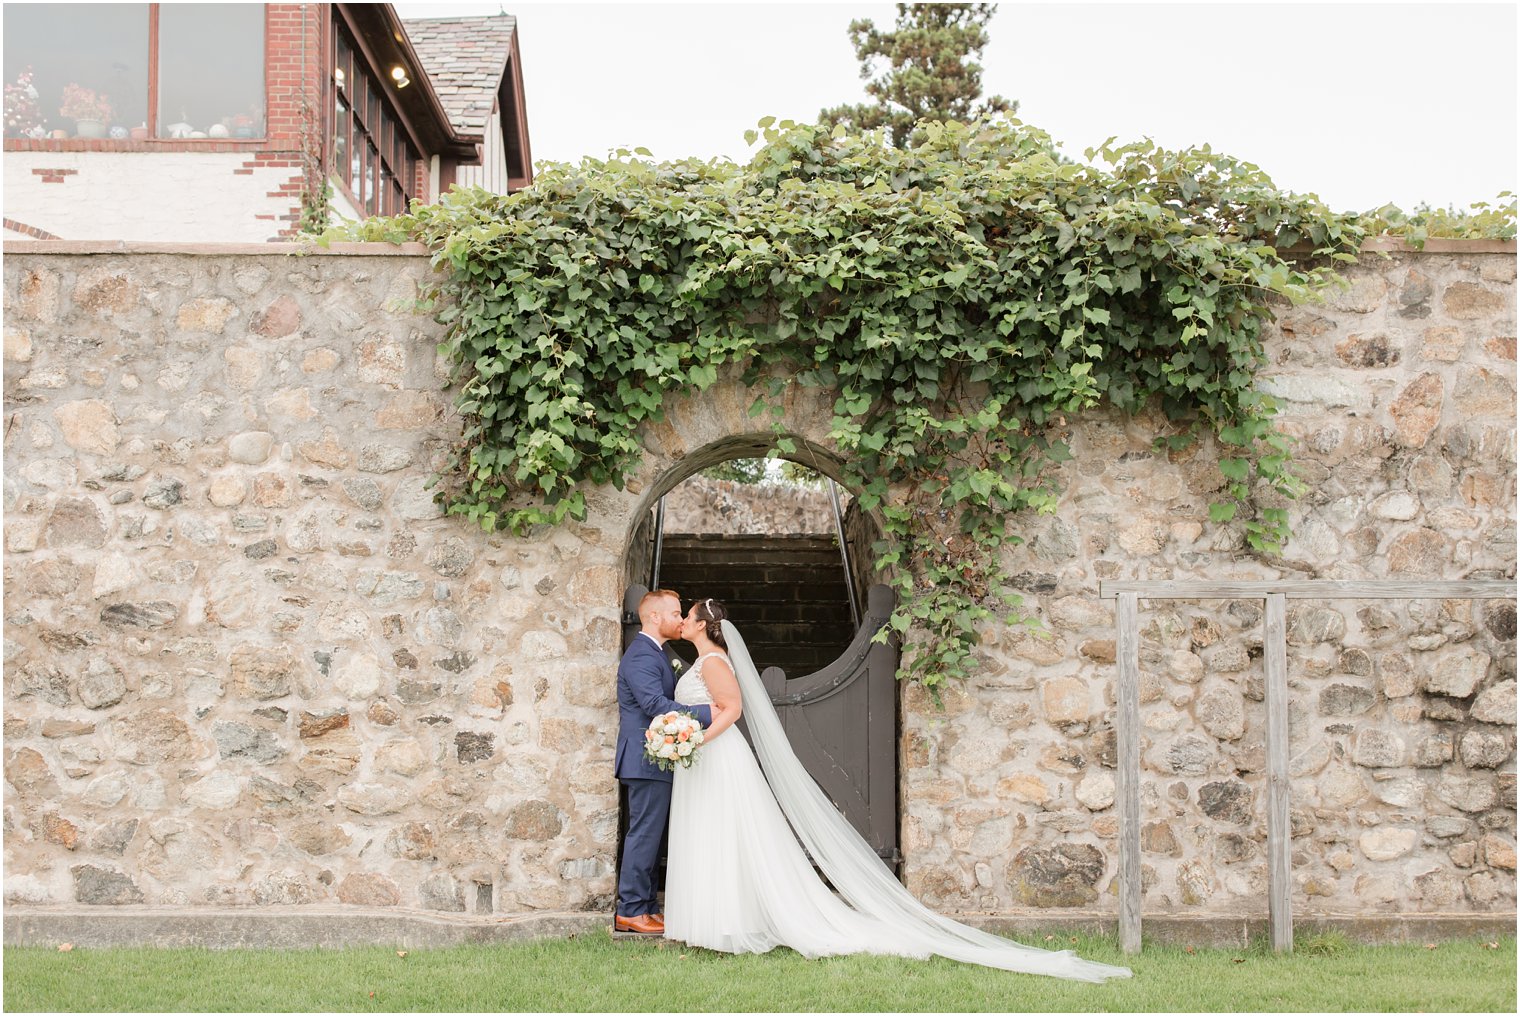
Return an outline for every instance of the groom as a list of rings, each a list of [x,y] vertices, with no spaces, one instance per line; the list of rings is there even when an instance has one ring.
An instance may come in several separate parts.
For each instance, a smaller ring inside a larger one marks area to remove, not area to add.
[[[655,715],[677,710],[691,712],[704,728],[711,724],[711,709],[706,705],[682,706],[673,700],[676,676],[665,650],[666,641],[679,636],[682,620],[679,596],[671,590],[657,590],[644,595],[638,608],[642,629],[623,656],[617,672],[617,690],[620,716],[615,765],[616,776],[627,787],[628,827],[623,846],[615,930],[663,935],[664,923],[655,899],[654,871],[670,808],[673,776],[643,759],[644,734]]]

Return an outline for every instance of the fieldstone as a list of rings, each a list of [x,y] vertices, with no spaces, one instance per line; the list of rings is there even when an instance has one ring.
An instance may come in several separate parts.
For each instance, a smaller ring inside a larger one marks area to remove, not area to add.
[[[1199,699],[1195,707],[1195,716],[1208,733],[1222,740],[1232,741],[1241,738],[1245,731],[1244,703],[1241,695],[1233,689],[1221,686],[1209,689]]]
[[[1286,375],[1260,376],[1256,384],[1257,389],[1278,398],[1291,402],[1308,404],[1328,408],[1339,408],[1355,405],[1360,401],[1356,387],[1338,378],[1324,375]]]
[[[1514,641],[1516,637],[1516,607],[1514,603],[1503,601],[1494,601],[1485,605],[1483,612],[1483,622],[1486,629],[1493,638],[1500,641]]]
[[[1419,688],[1418,676],[1409,658],[1401,653],[1388,653],[1381,656],[1378,661],[1378,668],[1381,692],[1386,699],[1404,698],[1414,694]]]
[[[91,850],[115,856],[123,856],[131,842],[139,825],[139,820],[135,818],[114,820],[99,827],[89,836],[88,845]]]
[[[552,660],[562,659],[567,653],[568,647],[564,638],[554,631],[531,630],[522,636],[519,646],[518,658],[529,663],[545,663]]]
[[[1008,634],[1009,646],[1015,657],[1042,666],[1046,666],[1063,662],[1066,658],[1066,644],[1062,637],[1040,630],[1015,629]]]
[[[1464,892],[1470,901],[1477,906],[1486,908],[1496,902],[1503,891],[1503,887],[1498,878],[1488,871],[1471,873],[1463,882]]]
[[[1516,681],[1512,679],[1496,684],[1480,693],[1474,703],[1470,712],[1470,718],[1476,721],[1513,726],[1516,724]]]
[[[229,662],[234,693],[238,696],[263,701],[290,695],[298,664],[286,647],[268,648],[245,643],[233,649]]]
[[[250,324],[250,331],[267,338],[281,338],[295,333],[301,327],[302,315],[299,306],[289,294],[283,294],[262,310],[255,314]]]
[[[1471,868],[1477,859],[1477,843],[1473,841],[1468,841],[1453,846],[1447,851],[1448,856],[1456,867],[1464,869]]]
[[[425,909],[448,912],[464,912],[466,908],[465,895],[462,885],[447,872],[437,872],[418,885],[418,897],[420,905]]]
[[[1403,740],[1395,734],[1375,728],[1365,727],[1358,730],[1355,736],[1352,755],[1357,765],[1372,768],[1396,767],[1405,764],[1406,749]]]
[[[117,759],[139,765],[154,765],[192,760],[200,755],[199,746],[186,723],[168,710],[160,708],[141,712],[115,720],[113,725],[118,744]]]
[[[266,462],[273,448],[273,435],[267,432],[257,431],[238,433],[228,441],[228,455],[231,461],[244,464],[257,465]]]
[[[308,462],[312,464],[338,470],[347,468],[351,460],[351,456],[342,443],[336,430],[331,427],[324,427],[319,440],[310,440],[298,442],[296,447],[299,454]]]
[[[406,449],[377,444],[367,444],[360,447],[355,466],[362,472],[382,474],[396,471],[408,467],[413,461],[413,455]]]
[[[1336,358],[1349,367],[1366,369],[1384,368],[1398,363],[1401,358],[1400,350],[1389,339],[1387,335],[1379,333],[1368,335],[1352,333],[1335,345]]]
[[[1178,867],[1177,876],[1178,889],[1182,904],[1190,906],[1199,906],[1207,903],[1211,896],[1215,885],[1213,873],[1206,863],[1198,858],[1183,861]]]
[[[333,731],[348,728],[350,724],[350,718],[346,709],[339,708],[317,712],[303,711],[300,716],[298,731],[300,737],[304,739],[319,738]]]
[[[236,305],[230,300],[220,297],[190,299],[180,306],[176,319],[177,327],[182,331],[215,334],[221,334],[228,320],[238,313]]]
[[[1470,730],[1462,735],[1460,742],[1460,754],[1463,764],[1470,769],[1496,769],[1510,757],[1510,751],[1507,738],[1499,734]]]
[[[1103,853],[1096,847],[1085,844],[1063,843],[1048,847],[1030,847],[1020,851],[1009,865],[1007,879],[1016,898],[1025,905],[1041,907],[1081,907],[1093,903],[1098,897],[1097,884],[1104,874],[1106,863]]]
[[[1100,664],[1113,664],[1116,659],[1116,644],[1114,640],[1089,640],[1082,643],[1078,650],[1081,655]]]
[[[356,589],[359,593],[369,596],[377,606],[388,606],[401,601],[416,599],[424,595],[427,587],[419,576],[408,572],[387,572],[381,573],[369,572],[364,574],[356,585]]]
[[[1516,870],[1516,843],[1492,832],[1482,837],[1479,844],[1484,861],[1490,867],[1512,871]]]
[[[384,744],[376,751],[375,764],[379,770],[409,777],[414,776],[424,771],[432,762],[420,742],[412,737]]]
[[[1330,304],[1337,309],[1359,314],[1371,313],[1382,306],[1388,292],[1388,283],[1380,274],[1358,274],[1348,279],[1349,286],[1334,291],[1330,296]]]
[[[1085,721],[1090,715],[1090,693],[1086,683],[1074,677],[1053,678],[1043,684],[1041,691],[1047,722],[1056,725]]]
[[[1218,646],[1210,655],[1208,665],[1215,673],[1238,673],[1246,670],[1250,665],[1250,656],[1246,647],[1235,642],[1229,642]]]
[[[70,870],[74,880],[75,901],[89,905],[121,905],[144,903],[144,895],[132,879],[122,872],[86,864],[73,866]]]
[[[378,657],[368,653],[355,653],[348,656],[333,672],[333,686],[336,691],[351,699],[368,699],[379,691],[383,677]]]
[[[4,330],[3,343],[3,356],[5,360],[16,362],[29,362],[33,355],[33,343],[30,331],[23,329],[6,326]]]
[[[467,572],[474,559],[474,553],[461,538],[450,536],[440,541],[431,548],[427,555],[427,564],[439,574],[449,577],[461,577]]]
[[[1349,716],[1364,713],[1376,703],[1376,694],[1370,689],[1361,686],[1342,683],[1334,683],[1321,690],[1318,702],[1319,711],[1322,715],[1333,716]]]
[[[78,546],[96,548],[103,546],[106,541],[108,530],[105,516],[93,502],[84,498],[63,498],[55,505],[42,531],[42,542],[50,547],[59,548]],[[6,528],[11,529],[9,521]]]
[[[1358,842],[1363,853],[1370,861],[1391,861],[1412,851],[1418,839],[1417,830],[1388,827],[1379,827],[1362,833]]]
[[[1448,315],[1457,320],[1478,320],[1495,317],[1503,313],[1513,305],[1512,299],[1502,292],[1495,291],[1474,283],[1456,282],[1448,286],[1443,295],[1443,303]]]
[[[41,735],[45,738],[54,739],[87,735],[93,733],[97,725],[93,722],[76,721],[63,719],[50,718],[43,721],[41,728]]]
[[[1459,698],[1471,696],[1486,674],[1491,660],[1487,654],[1470,649],[1442,657],[1426,675],[1425,690],[1430,693]]]
[[[427,391],[403,390],[395,393],[376,414],[375,421],[377,428],[384,430],[418,431],[428,429],[442,417],[444,408],[443,403],[435,393]]]
[[[252,497],[255,507],[274,508],[288,507],[292,498],[292,479],[285,474],[274,472],[265,472],[254,475]]]
[[[86,785],[83,796],[85,802],[99,808],[108,808],[113,807],[126,797],[128,786],[126,778],[122,772],[111,772],[96,777]]]
[[[1215,835],[1216,859],[1225,864],[1234,864],[1253,859],[1258,855],[1259,849],[1255,841],[1239,833],[1233,832],[1223,832]]]
[[[1033,774],[1017,774],[999,781],[995,790],[996,798],[1001,799],[1013,799],[1032,804],[1043,805],[1051,799],[1051,791],[1041,778]]]
[[[1389,546],[1387,557],[1389,572],[1392,576],[1404,575],[1429,577],[1439,575],[1450,558],[1451,542],[1442,534],[1430,528],[1418,528],[1396,537]]]
[[[460,731],[455,734],[456,753],[459,763],[463,764],[490,760],[495,755],[494,734]]]
[[[384,503],[383,493],[378,483],[367,477],[348,477],[343,480],[341,485],[344,492],[353,503],[367,511],[377,511]]]
[[[76,688],[81,702],[89,709],[103,709],[120,703],[125,696],[127,688],[125,680],[120,671],[103,657],[96,656],[91,658]]]
[[[1076,787],[1075,796],[1082,805],[1092,811],[1104,810],[1114,805],[1115,795],[1115,781],[1112,774],[1100,771],[1088,774]]]
[[[77,588],[81,574],[80,568],[67,558],[59,557],[29,563],[25,568],[24,581],[26,590],[36,596],[47,598],[65,597]]]
[[[158,480],[149,484],[143,499],[144,505],[155,510],[166,510],[180,504],[183,499],[184,484],[180,481],[172,478]]]
[[[1452,741],[1452,734],[1446,730],[1439,730],[1420,739],[1420,744],[1415,745],[1415,765],[1423,770],[1434,770],[1450,762],[1455,746]]]
[[[392,510],[399,518],[409,521],[424,521],[442,517],[444,513],[442,506],[435,501],[435,491],[428,488],[428,477],[410,477],[400,481],[392,497]]]
[[[1288,610],[1286,631],[1288,644],[1296,646],[1308,646],[1326,642],[1337,642],[1345,636],[1346,622],[1342,614],[1332,608],[1309,605],[1300,605]]]
[[[363,873],[355,872],[345,876],[337,886],[337,896],[341,902],[361,906],[394,906],[400,903],[399,887],[389,878],[379,873]]]
[[[1441,869],[1432,869],[1414,877],[1414,896],[1430,906],[1447,906],[1454,902],[1458,895],[1457,883],[1454,877]]]
[[[1407,777],[1387,780],[1373,780],[1372,793],[1380,802],[1401,808],[1413,808],[1421,806],[1424,802],[1426,785],[1424,781],[1416,778]]]
[[[148,629],[158,629],[172,625],[179,615],[179,609],[173,604],[166,601],[151,601],[143,603],[122,603],[109,605],[101,610],[100,619],[103,623],[116,627],[130,627]]]
[[[436,860],[437,840],[436,833],[431,823],[413,821],[400,824],[392,830],[386,841],[386,849],[392,856],[413,860]]]
[[[224,376],[226,384],[231,388],[241,391],[249,391],[259,386],[264,370],[264,356],[258,351],[247,347],[233,346],[223,349],[223,357],[225,365]]]
[[[329,820],[314,820],[297,825],[289,829],[286,834],[288,841],[297,848],[312,856],[322,856],[342,849],[351,843],[351,837],[342,827],[333,823]]]
[[[41,832],[44,840],[60,846],[67,850],[72,851],[76,848],[79,837],[79,830],[72,822],[53,812],[49,812],[43,815],[41,826]]]
[[[505,834],[508,839],[547,841],[557,837],[563,829],[563,819],[558,809],[548,802],[541,800],[531,800],[514,807],[507,817],[505,825]]]
[[[1186,684],[1198,684],[1205,674],[1205,667],[1202,659],[1195,653],[1185,648],[1166,652],[1161,664],[1167,677]]]
[[[1484,811],[1495,805],[1496,793],[1492,779],[1485,776],[1469,776],[1447,773],[1442,775],[1436,787],[1436,795],[1441,801],[1458,810],[1471,813]]]
[[[370,338],[363,340],[358,346],[358,376],[361,381],[379,384],[392,388],[400,388],[404,381],[407,360],[405,347],[391,340]]]
[[[1165,820],[1143,824],[1141,831],[1141,847],[1144,852],[1161,854],[1174,857],[1181,857],[1182,849],[1170,825]]]
[[[397,723],[401,717],[389,703],[382,699],[372,703],[366,712],[367,720],[379,726],[391,726]]]
[[[1180,775],[1202,776],[1207,774],[1214,755],[1214,749],[1210,742],[1196,735],[1188,734],[1179,738],[1170,745],[1165,754],[1165,767],[1167,771]]]
[[[1389,414],[1394,420],[1396,441],[1402,446],[1412,448],[1423,448],[1439,423],[1444,396],[1444,383],[1439,374],[1425,373],[1409,383],[1389,407]]]
[[[312,902],[314,894],[304,875],[288,872],[269,873],[252,885],[252,897],[254,904],[262,906],[289,905],[302,905]]]
[[[1501,336],[1493,336],[1484,340],[1483,349],[1489,356],[1500,360],[1515,361],[1517,353],[1517,340],[1515,335],[1505,335]]]
[[[338,801],[345,808],[358,814],[370,816],[394,814],[409,803],[409,795],[398,788],[378,784],[362,783],[348,783],[338,791]]]
[[[119,438],[114,410],[109,403],[98,399],[89,399],[60,404],[52,411],[59,424],[64,441],[72,448],[81,453],[103,456],[112,455],[118,446]]]
[[[1252,818],[1252,795],[1247,785],[1243,781],[1233,779],[1205,784],[1198,790],[1200,808],[1212,818],[1237,824],[1248,824]]]
[[[1414,519],[1420,514],[1421,506],[1416,497],[1407,491],[1400,490],[1387,493],[1375,500],[1369,507],[1370,513],[1379,518],[1392,521],[1406,521]]]
[[[1433,837],[1440,839],[1448,839],[1466,834],[1469,830],[1470,824],[1469,820],[1456,816],[1432,816],[1426,819],[1425,826],[1426,831]]]
[[[339,353],[329,347],[320,347],[309,351],[304,355],[301,364],[301,370],[307,374],[323,373],[336,367],[340,361]]]

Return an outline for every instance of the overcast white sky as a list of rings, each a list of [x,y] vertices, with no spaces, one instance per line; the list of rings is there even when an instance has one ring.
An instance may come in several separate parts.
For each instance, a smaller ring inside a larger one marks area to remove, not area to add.
[[[1072,157],[1113,134],[1126,141],[1148,136],[1169,148],[1203,143],[1261,165],[1281,187],[1316,193],[1336,209],[1361,210],[1392,201],[1408,208],[1420,202],[1468,204],[1516,188],[1516,6],[1512,4],[1236,4],[1217,1],[1205,4],[1000,4],[984,55],[984,91],[1020,101],[1020,117],[1050,132]],[[517,16],[534,161],[603,156],[614,147],[643,145],[660,158],[749,156],[742,134],[764,115],[812,121],[821,107],[865,99],[846,26],[860,16],[889,28],[896,16],[892,4],[703,3],[699,4],[504,3],[397,3],[402,18],[506,12]]]

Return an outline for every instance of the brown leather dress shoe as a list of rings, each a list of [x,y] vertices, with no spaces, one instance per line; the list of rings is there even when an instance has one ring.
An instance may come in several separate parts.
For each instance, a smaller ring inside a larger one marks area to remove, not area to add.
[[[629,932],[656,935],[663,934],[664,928],[663,921],[659,918],[648,914],[626,917],[619,915],[615,916],[615,930],[622,932]]]

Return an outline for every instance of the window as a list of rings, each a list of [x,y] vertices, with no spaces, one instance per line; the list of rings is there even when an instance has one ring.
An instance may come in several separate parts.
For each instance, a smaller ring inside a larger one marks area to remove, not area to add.
[[[149,81],[149,4],[6,4],[4,14],[5,136],[19,138],[128,137],[131,126],[146,125]]]
[[[218,137],[251,138],[264,137],[264,10],[261,4],[190,4],[171,3],[158,5],[158,137]]]
[[[406,210],[415,188],[419,158],[391,104],[361,57],[345,26],[338,24],[334,33],[333,174],[347,189],[361,215],[395,215]]]
[[[264,136],[264,7],[260,4],[36,4],[6,4],[4,42],[6,136],[18,138],[252,138]]]

